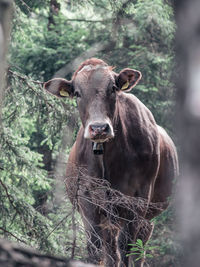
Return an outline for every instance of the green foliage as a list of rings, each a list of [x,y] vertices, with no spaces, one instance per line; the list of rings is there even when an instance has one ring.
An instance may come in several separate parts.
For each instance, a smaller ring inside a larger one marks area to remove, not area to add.
[[[33,16],[27,16],[24,14],[17,8],[14,23],[15,30],[12,37],[12,48],[14,45],[14,49],[11,49],[11,56],[14,60],[12,63],[14,67],[23,70],[23,73],[27,75],[31,74],[32,77],[38,79],[47,80],[51,78],[59,68],[68,63],[76,56],[88,48],[87,42],[75,46],[74,43],[80,43],[80,36],[85,36],[85,40],[87,38],[88,32],[85,27],[80,28],[76,26],[66,23],[65,17],[62,14],[56,18],[56,25],[50,25],[50,30],[47,30],[48,26],[48,14],[46,9],[42,10],[36,10]]]
[[[155,249],[157,250],[160,248],[157,246],[153,246],[149,245],[149,242],[148,242],[145,244],[144,245],[141,239],[137,239],[135,244],[129,244],[130,247],[131,245],[130,252],[127,256],[131,256],[134,255],[138,257],[134,260],[137,261],[144,258],[153,258],[153,255],[151,254]]]
[[[162,267],[166,267],[171,266],[181,267],[182,265],[180,261],[179,260],[181,257],[182,251],[181,247],[177,233],[177,228],[175,223],[176,221],[175,209],[171,204],[168,209],[161,214],[152,220],[155,226],[151,240],[151,244],[154,246],[159,246],[159,254],[156,250],[153,253],[154,258],[149,260],[149,264],[155,266],[159,266],[162,261]]]
[[[138,69],[142,72],[142,81],[133,89],[133,93],[152,111],[158,123],[166,128],[172,133],[173,132],[172,125],[173,109],[174,87],[172,82],[173,60],[174,55],[173,48],[173,43],[175,27],[173,20],[172,8],[161,0],[149,0],[147,1],[137,1],[127,6],[122,16],[129,20],[125,24],[121,24],[118,32],[117,33],[117,40],[115,48],[110,52],[111,62],[112,65],[117,66],[117,71],[120,71],[122,68],[127,67]]]
[[[54,228],[60,220],[60,214],[66,214],[71,210],[64,199],[60,204],[60,207],[51,212],[51,205],[46,202],[43,208],[43,198],[52,201],[53,191],[55,187],[55,181],[45,167],[43,148],[52,153],[52,162],[53,160],[53,149],[58,150],[60,139],[59,133],[62,131],[63,124],[67,123],[71,106],[65,114],[60,103],[56,105],[54,101],[41,90],[40,84],[36,84],[27,77],[14,72],[9,71],[9,86],[6,92],[3,111],[3,128],[1,131],[1,144],[0,157],[1,161],[0,194],[0,210],[2,215],[0,219],[0,233],[22,242],[33,246],[41,250],[55,254],[65,255],[64,246],[60,246],[60,241],[71,240],[70,233],[66,230],[66,235],[60,232],[59,227]],[[70,228],[71,223],[69,217],[62,225],[62,230]],[[56,126],[54,122],[59,119],[59,123]],[[44,216],[44,213],[48,213],[48,216]]]

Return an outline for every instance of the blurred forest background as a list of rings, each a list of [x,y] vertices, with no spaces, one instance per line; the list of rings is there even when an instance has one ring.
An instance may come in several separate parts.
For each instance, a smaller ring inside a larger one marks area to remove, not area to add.
[[[158,0],[52,0],[15,0],[10,45],[8,53],[8,59],[7,84],[5,92],[3,108],[3,127],[0,131],[0,230],[0,236],[31,246],[41,251],[72,258],[85,260],[87,256],[85,237],[80,217],[72,208],[65,194],[63,180],[68,153],[77,133],[80,122],[77,113],[75,100],[59,100],[46,94],[42,88],[42,83],[54,77],[63,77],[70,79],[73,72],[81,61],[93,56],[105,60],[109,65],[116,66],[116,73],[123,68],[128,67],[140,70],[143,75],[142,81],[134,88],[133,93],[152,111],[158,124],[164,127],[176,142],[175,134],[173,130],[174,106],[174,86],[172,79],[174,64],[174,40],[175,26],[173,10],[170,1]],[[148,261],[151,266],[179,266],[178,257],[180,250],[179,242],[175,239],[176,227],[172,196],[171,206],[154,220],[155,228],[151,244],[160,247],[151,253],[154,257]]]

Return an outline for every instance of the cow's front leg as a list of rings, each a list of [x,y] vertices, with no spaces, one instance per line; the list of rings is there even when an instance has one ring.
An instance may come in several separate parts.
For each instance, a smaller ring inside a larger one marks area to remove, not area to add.
[[[142,226],[137,234],[136,239],[136,240],[138,239],[142,240],[143,246],[146,244],[151,237],[152,233],[153,233],[154,225],[153,223],[149,223],[148,225]],[[144,252],[144,257],[143,257],[139,260],[136,262],[134,257],[133,256],[133,261],[135,261],[135,263],[134,267],[141,267],[145,266],[145,259],[146,259],[145,257],[146,251],[142,251]]]
[[[87,244],[88,256],[88,262],[96,264],[100,264],[101,261],[102,263],[102,229],[100,226],[101,217],[98,209],[92,202],[90,195],[85,193],[81,198],[81,201],[79,201],[79,210],[81,214],[84,225],[85,230],[87,239]]]
[[[86,231],[87,241],[87,247],[88,253],[89,259],[88,257],[88,262],[95,264],[99,264],[101,263],[103,258],[102,253],[102,242],[101,231],[99,227],[94,225],[92,226],[87,225],[87,227],[85,227]]]
[[[120,256],[118,248],[118,243],[119,229],[114,226],[108,222],[107,224],[102,231],[103,240],[104,252],[104,266],[109,267],[119,267],[120,260]]]

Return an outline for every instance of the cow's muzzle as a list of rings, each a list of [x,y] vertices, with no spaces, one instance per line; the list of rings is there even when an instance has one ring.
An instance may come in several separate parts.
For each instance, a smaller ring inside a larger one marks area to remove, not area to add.
[[[105,123],[106,124],[101,124],[89,125],[89,130],[92,136],[105,135],[109,133],[109,124]]]
[[[87,138],[88,138],[95,142],[104,142],[108,140],[109,139],[114,137],[112,128],[111,127],[109,124],[110,123],[92,123],[88,125],[87,133],[88,132],[86,139]]]

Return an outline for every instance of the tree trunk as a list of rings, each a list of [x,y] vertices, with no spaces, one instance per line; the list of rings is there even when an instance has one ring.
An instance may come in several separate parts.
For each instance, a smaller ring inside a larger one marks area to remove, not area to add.
[[[174,7],[177,25],[176,45],[177,59],[178,74],[177,77],[177,107],[178,137],[180,141],[181,171],[181,176],[178,183],[178,193],[177,210],[179,223],[180,235],[183,247],[182,266],[186,267],[190,266],[195,267],[200,267],[200,139],[200,55],[200,0],[192,0],[188,1],[184,0],[176,0],[174,3]]]
[[[12,0],[0,0],[0,130],[1,128],[1,113],[3,97],[5,83],[4,79],[6,64],[5,57],[8,43],[8,39],[10,32],[10,25],[12,9]]]

